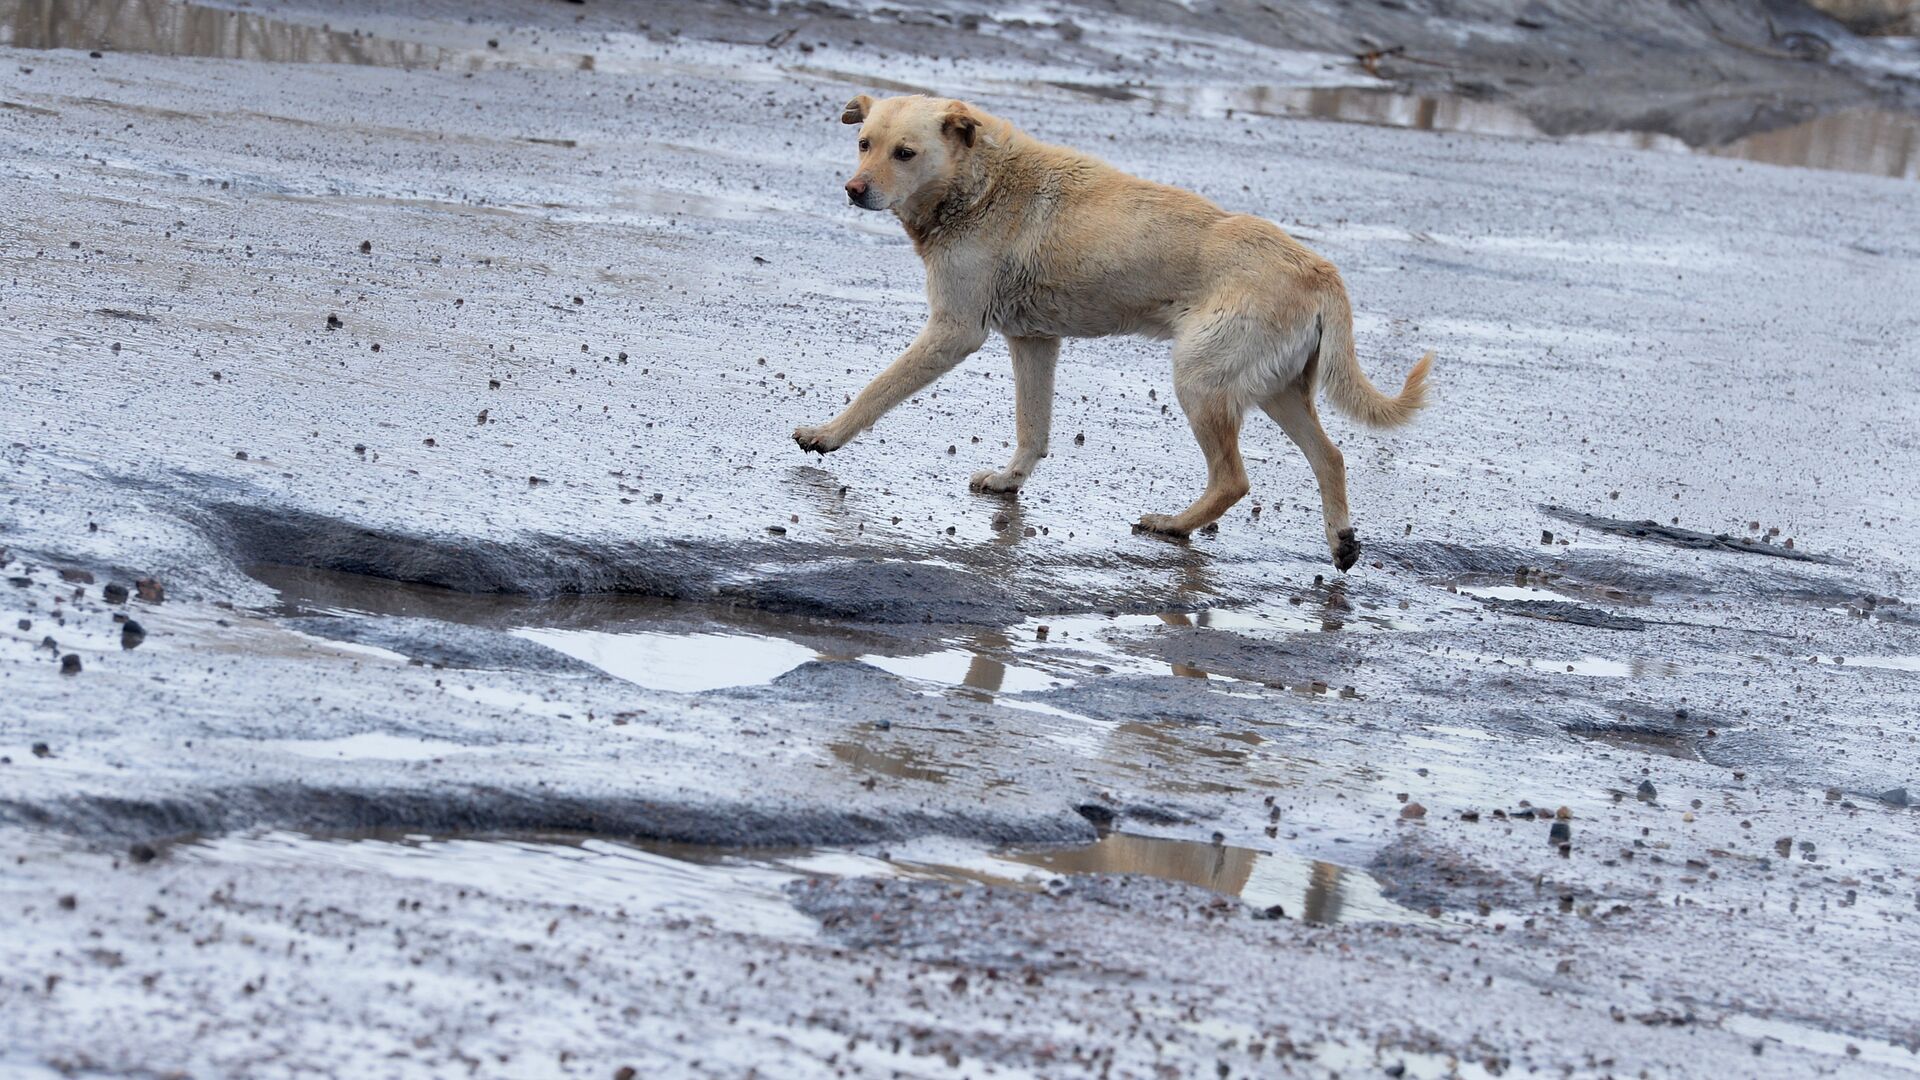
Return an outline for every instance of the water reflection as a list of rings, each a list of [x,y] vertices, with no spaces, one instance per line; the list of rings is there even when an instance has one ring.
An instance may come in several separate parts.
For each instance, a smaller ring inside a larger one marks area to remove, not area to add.
[[[897,779],[935,783],[945,783],[951,774],[909,754],[891,752],[858,742],[838,742],[830,745],[829,749],[836,759],[853,767],[857,772],[879,775]]]
[[[288,63],[336,63],[401,67],[434,66],[450,56],[436,47],[286,22],[255,14],[163,0],[20,0],[0,5],[0,45],[33,49],[84,49]]]
[[[1362,921],[1422,921],[1425,917],[1384,898],[1371,875],[1340,865],[1222,844],[1112,833],[1090,845],[1009,852],[1000,857],[1060,874],[1139,874],[1192,884],[1241,899],[1257,910],[1279,906],[1287,916],[1322,924]]]
[[[1221,87],[1148,87],[1123,92],[1161,107],[1215,117],[1232,113],[1313,118],[1411,129],[1539,138],[1549,137],[1522,110],[1507,104],[1449,96],[1419,95],[1353,87],[1303,88],[1271,86]],[[1920,117],[1885,110],[1862,108],[1832,112],[1792,126],[1751,134],[1720,146],[1692,147],[1674,136],[1643,132],[1596,132],[1559,136],[1566,141],[1671,152],[1690,152],[1765,163],[1920,179]]]
[[[1365,922],[1429,922],[1429,917],[1386,900],[1372,875],[1341,865],[1241,847],[1114,833],[1086,845],[994,851],[969,842],[930,838],[898,844],[891,858],[838,847],[753,849],[610,838],[581,833],[485,835],[383,829],[331,834],[281,831],[180,840],[163,846],[163,857],[180,862],[414,880],[540,903],[559,895],[612,910],[696,919],[733,932],[802,939],[816,935],[819,926],[791,906],[783,887],[804,877],[885,876],[1032,888],[1041,883],[1034,875],[1133,874],[1183,882],[1241,899],[1254,909],[1321,924]]]

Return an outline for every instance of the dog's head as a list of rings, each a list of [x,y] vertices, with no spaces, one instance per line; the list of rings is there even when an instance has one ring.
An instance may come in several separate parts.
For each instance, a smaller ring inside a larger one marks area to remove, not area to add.
[[[859,125],[859,159],[856,171],[844,186],[853,205],[870,210],[898,209],[931,192],[943,190],[953,178],[963,156],[974,149],[981,118],[964,102],[916,95],[876,99],[861,94],[848,103],[840,119],[847,125]]]

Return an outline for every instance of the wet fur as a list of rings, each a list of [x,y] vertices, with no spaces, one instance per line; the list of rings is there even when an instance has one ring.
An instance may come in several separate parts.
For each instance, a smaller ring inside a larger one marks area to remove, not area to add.
[[[862,94],[847,104],[842,120],[860,126],[862,156],[846,190],[857,206],[896,213],[926,266],[930,317],[913,343],[833,420],[793,433],[801,448],[826,453],[845,444],[980,347],[992,331],[1007,336],[1014,363],[1018,442],[1008,466],[973,476],[974,489],[1011,493],[1025,483],[1048,450],[1053,374],[1061,338],[1132,334],[1172,340],[1175,393],[1206,459],[1209,480],[1200,496],[1181,513],[1143,515],[1136,529],[1181,537],[1216,520],[1249,491],[1238,442],[1243,416],[1257,406],[1282,427],[1307,458],[1319,486],[1330,554],[1342,571],[1357,561],[1360,548],[1348,514],[1344,459],[1321,427],[1313,399],[1320,388],[1343,413],[1380,428],[1406,423],[1423,404],[1431,353],[1414,365],[1397,397],[1380,394],[1357,365],[1347,293],[1336,269],[1267,220],[1229,213],[1194,193],[1129,176],[1090,156],[1036,141],[1007,122],[959,101],[913,96],[875,100]]]

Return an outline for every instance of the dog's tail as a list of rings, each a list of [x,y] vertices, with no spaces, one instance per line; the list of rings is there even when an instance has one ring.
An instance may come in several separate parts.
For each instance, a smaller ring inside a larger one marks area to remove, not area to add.
[[[1398,397],[1387,397],[1373,385],[1359,366],[1353,341],[1351,308],[1344,295],[1336,290],[1322,306],[1318,368],[1322,385],[1332,403],[1342,412],[1361,423],[1375,427],[1392,427],[1406,424],[1426,403],[1426,380],[1434,354],[1428,351],[1408,373]]]

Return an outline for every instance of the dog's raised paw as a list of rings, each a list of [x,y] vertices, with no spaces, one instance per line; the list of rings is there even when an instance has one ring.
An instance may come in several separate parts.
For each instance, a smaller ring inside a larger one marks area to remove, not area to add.
[[[824,426],[803,426],[796,429],[793,434],[794,440],[803,451],[825,454],[839,448],[843,444],[832,438]]]
[[[1333,558],[1336,568],[1344,572],[1350,569],[1359,559],[1361,548],[1354,529],[1350,526],[1337,532],[1337,542],[1333,549]]]
[[[1159,514],[1148,514],[1142,516],[1133,527],[1133,532],[1152,534],[1177,539],[1187,539],[1189,531],[1178,527],[1174,516]]]
[[[1022,477],[1013,473],[991,470],[983,470],[973,474],[969,482],[970,489],[976,492],[987,492],[1005,494],[1013,494],[1019,490],[1022,482]]]

